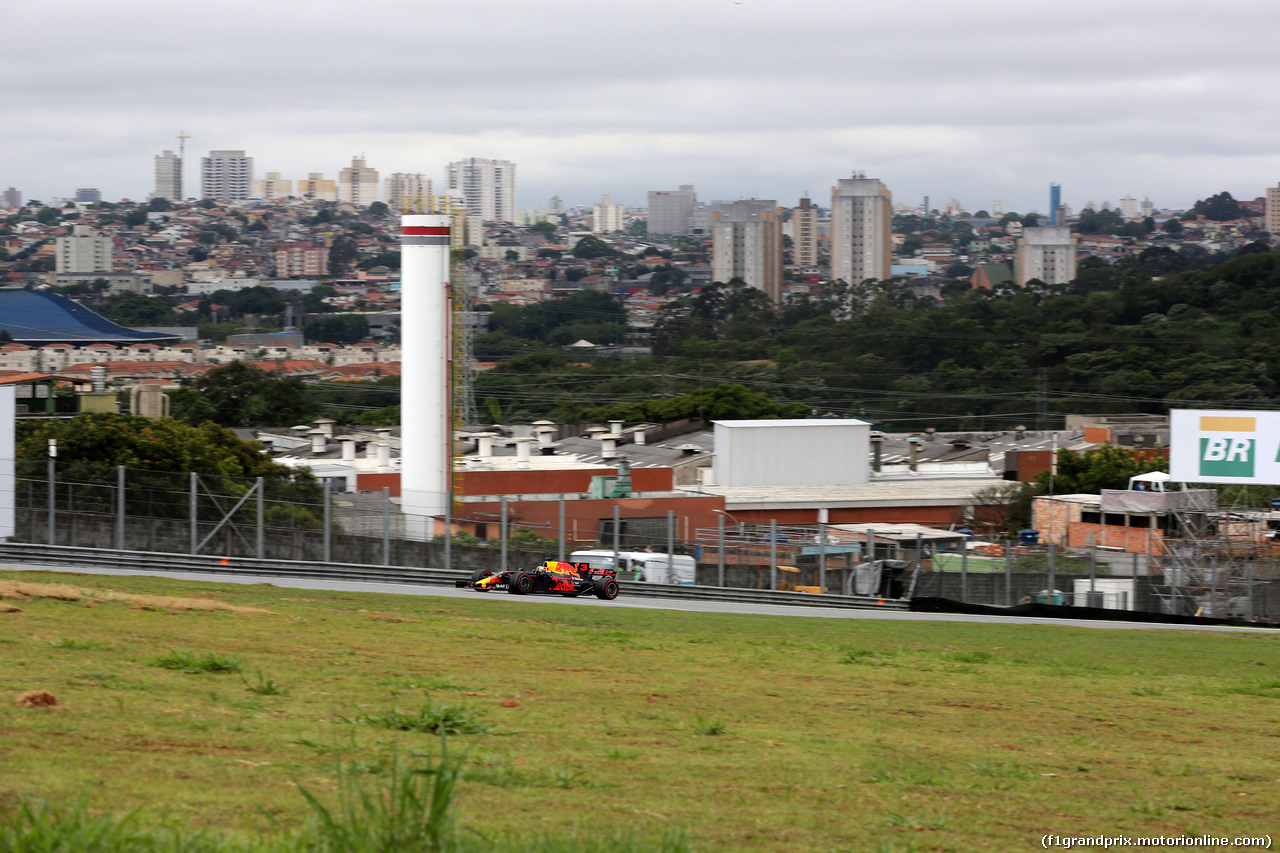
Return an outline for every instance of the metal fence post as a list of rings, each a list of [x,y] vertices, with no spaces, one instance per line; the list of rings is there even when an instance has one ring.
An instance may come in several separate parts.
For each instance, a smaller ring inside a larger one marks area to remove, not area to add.
[[[391,504],[389,487],[385,486],[383,488],[383,544],[383,565],[390,565],[390,508]],[[447,543],[448,537],[447,526],[445,534]]]
[[[499,531],[500,539],[500,547],[501,555],[500,570],[506,573],[508,564],[508,541],[507,518],[507,495],[502,495],[500,503],[500,527]]]
[[[777,531],[776,518],[770,518],[770,590],[777,590]]]
[[[451,490],[446,497],[446,501],[443,536],[444,552],[444,568],[449,571],[452,567],[452,543],[453,539],[452,524],[453,493]]]
[[[1211,583],[1210,592],[1210,611],[1208,615],[1215,618],[1218,617],[1217,609],[1218,591],[1218,566],[1216,558],[1211,555],[1210,560]]]
[[[1011,567],[1010,563],[1011,555],[1011,545],[1006,541],[1004,550],[1005,564],[1006,596],[1006,606],[1012,606],[1013,602],[1012,595],[1012,590]]]
[[[197,490],[198,476],[196,472],[189,472],[189,511],[190,533],[190,554],[196,554],[198,550],[198,501]]]
[[[718,586],[722,588],[725,586],[725,558],[724,554],[725,546],[725,519],[724,515],[717,515],[718,523],[718,575],[717,573]]]
[[[1047,604],[1054,604],[1055,567],[1056,549],[1055,543],[1051,542],[1048,545],[1048,571],[1046,601]]]
[[[559,502],[559,534],[558,538],[559,542],[558,559],[562,561],[565,560],[566,552],[566,501],[562,498]]]
[[[677,583],[674,570],[674,561],[675,517],[674,510],[668,510],[667,527],[667,582],[673,584]],[[695,584],[696,582],[696,569],[695,571]]]
[[[825,549],[826,541],[826,525],[823,521],[818,523],[819,586],[819,594],[826,594],[826,553]]]
[[[1088,606],[1095,607],[1096,573],[1096,547],[1091,547],[1089,551],[1089,560],[1090,582],[1088,601]]]
[[[256,555],[258,559],[263,559],[265,555],[265,495],[264,478],[258,476],[256,485],[257,489],[257,503],[256,522],[257,532]]]
[[[1247,604],[1246,621],[1253,622],[1254,618],[1254,572],[1251,565],[1246,564],[1245,568],[1247,585]]]
[[[117,506],[116,529],[116,549],[123,551],[125,538],[125,467],[121,464],[117,469]]]
[[[330,490],[327,484],[323,488],[323,523],[324,527],[323,534],[323,563],[331,563],[331,505]]]
[[[961,542],[961,603],[967,603],[968,591],[967,550],[967,540]]]
[[[55,523],[56,503],[55,478],[56,440],[50,439],[49,444],[47,466],[47,537],[49,546],[55,544],[56,525]]]
[[[620,538],[620,509],[619,505],[615,503],[613,507],[613,558],[615,571],[621,572],[621,568],[619,564]]]

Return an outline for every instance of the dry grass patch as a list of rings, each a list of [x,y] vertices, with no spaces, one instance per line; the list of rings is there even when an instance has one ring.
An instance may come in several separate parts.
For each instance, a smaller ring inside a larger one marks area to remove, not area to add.
[[[70,585],[23,582],[0,580],[0,600],[25,601],[32,599],[49,599],[61,601],[94,603],[117,602],[144,608],[172,611],[217,611],[247,614],[272,613],[261,608],[228,604],[211,598],[189,598],[130,594],[113,591],[82,588]]]

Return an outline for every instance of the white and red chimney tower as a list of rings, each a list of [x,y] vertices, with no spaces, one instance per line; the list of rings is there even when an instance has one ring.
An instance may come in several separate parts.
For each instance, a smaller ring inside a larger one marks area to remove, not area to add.
[[[402,367],[401,390],[401,507],[405,517],[407,538],[428,539],[435,533],[432,517],[444,515],[449,496],[451,453],[450,377],[451,371],[451,308],[450,275],[452,217],[445,215],[414,215],[401,217],[401,313]]]

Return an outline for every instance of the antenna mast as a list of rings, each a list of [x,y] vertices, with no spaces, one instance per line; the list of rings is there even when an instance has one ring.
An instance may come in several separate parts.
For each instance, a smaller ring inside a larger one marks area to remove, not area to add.
[[[185,160],[185,140],[192,138],[183,131],[181,131],[177,137],[180,143],[180,148],[177,166],[177,177],[175,189],[177,197],[176,201],[182,201],[185,197],[183,190],[183,176]]]

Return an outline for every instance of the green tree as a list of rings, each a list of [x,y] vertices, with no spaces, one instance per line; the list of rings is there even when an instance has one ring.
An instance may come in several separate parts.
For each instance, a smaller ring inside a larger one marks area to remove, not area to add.
[[[390,215],[390,209],[384,202],[378,201],[373,201],[368,208],[368,212],[372,215],[378,217],[386,217]]]
[[[1224,191],[1195,202],[1190,212],[1196,215],[1202,215],[1207,219],[1217,221],[1228,221],[1247,217],[1248,213],[1239,204],[1228,191]]]
[[[574,257],[585,259],[593,259],[614,257],[617,253],[599,238],[592,235],[582,237],[570,252]]]
[[[178,315],[167,301],[161,298],[147,296],[135,293],[126,293],[109,299],[100,312],[105,317],[124,326],[154,326],[173,325],[179,322]]]
[[[340,314],[313,319],[303,326],[304,337],[313,342],[325,342],[339,344],[354,344],[366,339],[369,333],[369,324],[366,316],[355,314]]]
[[[300,377],[281,377],[244,362],[236,361],[209,371],[171,394],[173,417],[191,424],[210,420],[219,425],[230,427],[292,425],[309,420],[315,416],[316,407],[305,394],[305,384]]]
[[[542,234],[548,238],[556,234],[558,226],[550,221],[541,221],[530,226],[530,230]]]
[[[37,212],[35,216],[36,221],[44,225],[51,226],[56,224],[60,221],[59,211],[50,207],[41,207]]]
[[[345,234],[334,239],[330,247],[328,259],[328,269],[331,276],[344,276],[348,274],[358,257],[358,246],[352,238]]]
[[[232,431],[208,422],[196,427],[168,418],[156,419],[110,413],[84,414],[67,421],[25,420],[18,423],[16,439],[17,475],[30,478],[44,476],[49,440],[57,440],[57,476],[70,487],[100,492],[101,486],[76,486],[71,484],[115,484],[117,465],[127,468],[126,512],[131,516],[185,517],[190,510],[185,497],[190,473],[201,475],[208,489],[235,497],[246,494],[256,478],[262,477],[265,497],[274,504],[266,517],[286,516],[293,527],[319,528],[320,520],[310,507],[319,504],[323,492],[309,470],[278,464],[262,453],[259,442],[239,440]],[[208,501],[207,509],[221,514],[227,507]],[[251,508],[244,508],[240,518],[252,525]]]
[[[23,420],[18,423],[15,450],[21,477],[41,476],[44,472],[49,439],[57,440],[59,476],[73,481],[81,473],[104,466],[122,466],[133,469],[247,477],[294,478],[296,470],[274,462],[262,454],[260,443],[242,441],[230,430],[211,424],[193,426],[168,418],[157,419],[109,413],[79,415],[69,421]]]
[[[1037,477],[1037,485],[1046,492],[1052,483],[1052,491],[1057,494],[1097,494],[1103,489],[1124,489],[1128,487],[1129,477],[1155,471],[1167,471],[1169,461],[1163,457],[1150,458],[1121,446],[1112,444],[1103,444],[1097,448],[1077,453],[1059,450],[1057,464],[1057,477],[1051,477],[1047,471]]]
[[[134,228],[147,224],[148,219],[148,213],[146,209],[138,208],[125,213],[124,221],[127,226]]]

